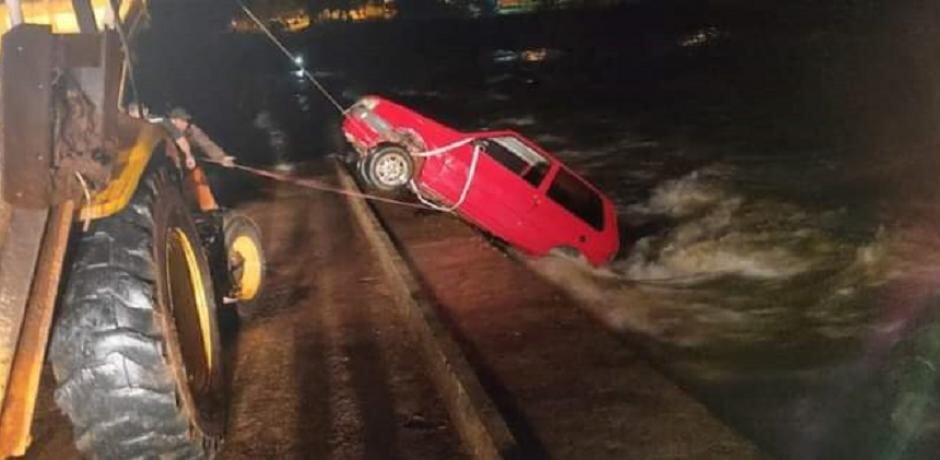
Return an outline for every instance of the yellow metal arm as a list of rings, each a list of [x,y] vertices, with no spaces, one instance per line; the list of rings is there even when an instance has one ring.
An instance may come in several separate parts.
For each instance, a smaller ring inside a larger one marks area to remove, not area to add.
[[[153,153],[160,143],[166,139],[167,134],[161,126],[148,123],[140,122],[142,126],[132,146],[121,151],[116,160],[111,179],[105,189],[94,195],[90,203],[84,203],[79,212],[79,219],[85,221],[98,219],[110,216],[119,212],[127,206],[136,190],[141,177],[149,162]]]

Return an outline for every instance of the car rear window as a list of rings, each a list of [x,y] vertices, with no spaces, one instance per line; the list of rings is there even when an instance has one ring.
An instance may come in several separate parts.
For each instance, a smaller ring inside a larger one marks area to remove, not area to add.
[[[603,203],[601,197],[576,176],[563,168],[560,168],[547,193],[551,199],[587,223],[596,230],[602,230],[604,226],[604,220]]]

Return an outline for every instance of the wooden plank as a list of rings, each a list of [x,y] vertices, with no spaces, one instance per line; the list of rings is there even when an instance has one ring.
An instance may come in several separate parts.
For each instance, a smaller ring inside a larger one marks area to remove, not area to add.
[[[30,434],[38,389],[56,302],[75,206],[72,200],[53,208],[43,237],[34,277],[27,302],[19,340],[14,357],[7,387],[7,396],[0,407],[0,458],[24,455],[30,441]]]
[[[36,266],[44,228],[49,210],[13,209],[11,215],[4,244],[0,251],[0,405],[4,401],[14,354],[19,338],[24,312]]]

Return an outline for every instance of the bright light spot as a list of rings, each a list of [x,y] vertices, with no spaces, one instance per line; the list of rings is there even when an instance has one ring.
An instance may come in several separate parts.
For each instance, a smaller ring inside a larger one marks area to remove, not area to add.
[[[293,58],[294,63],[298,66],[303,66],[304,64],[304,57],[300,55],[298,55]]]
[[[303,78],[305,73],[304,70],[300,69],[299,70],[295,70],[293,73],[295,77],[299,78]]]
[[[723,38],[723,33],[716,27],[710,26],[685,35],[679,38],[678,43],[680,47],[687,48],[703,47],[718,39]]]
[[[548,50],[544,48],[539,48],[541,49],[526,50],[522,52],[521,56],[524,61],[531,62],[540,62],[545,60],[548,56]]]

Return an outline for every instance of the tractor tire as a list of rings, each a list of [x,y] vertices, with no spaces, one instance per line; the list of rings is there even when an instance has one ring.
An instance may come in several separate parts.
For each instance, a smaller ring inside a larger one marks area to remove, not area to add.
[[[96,222],[80,238],[72,261],[50,347],[50,358],[57,383],[55,402],[72,421],[77,448],[93,458],[174,458],[203,459],[213,457],[220,443],[224,422],[226,402],[214,292],[207,261],[189,210],[176,179],[166,170],[154,169],[143,178],[131,203],[119,214]]]
[[[367,156],[365,160],[365,174],[371,186],[382,192],[390,192],[404,189],[411,181],[415,173],[415,163],[410,153],[403,147],[396,145],[385,145],[378,148]]]
[[[260,306],[261,291],[265,283],[266,273],[266,261],[264,255],[260,229],[254,221],[245,215],[234,212],[225,213],[223,227],[229,274],[233,288],[229,295],[237,304],[238,315],[242,318],[250,318],[256,313]]]

